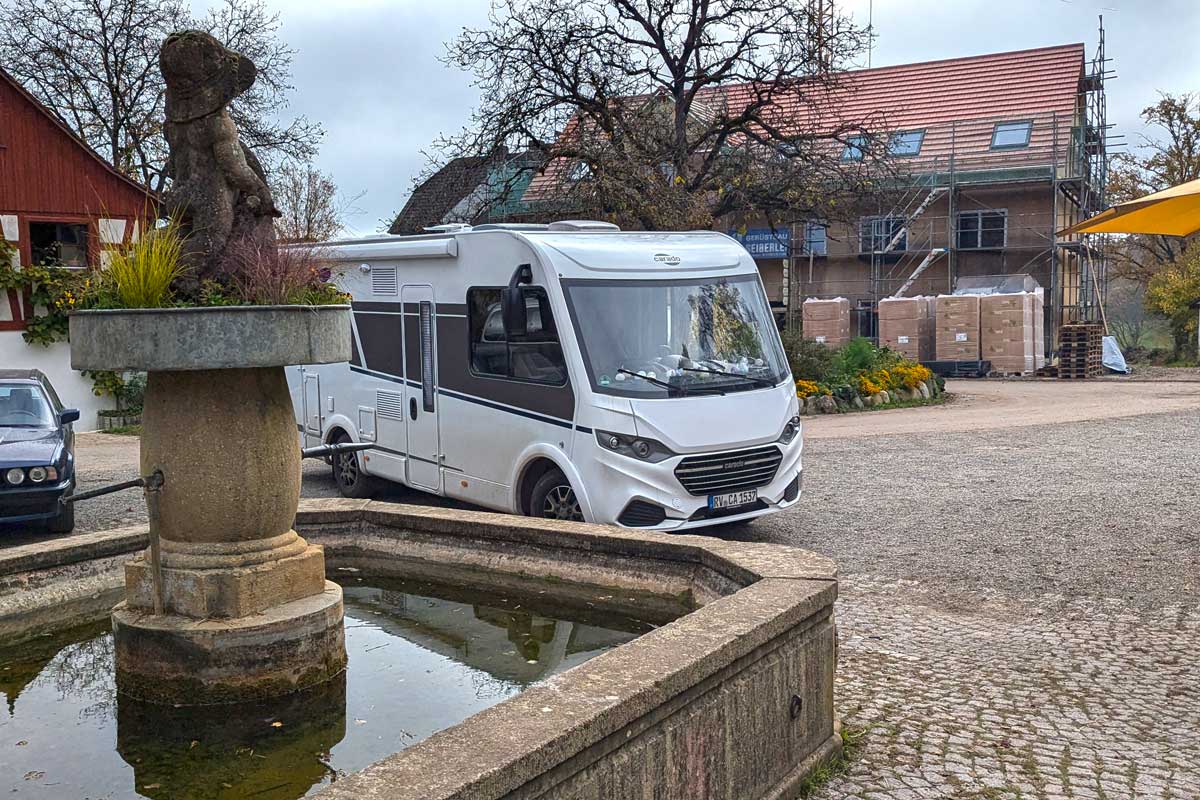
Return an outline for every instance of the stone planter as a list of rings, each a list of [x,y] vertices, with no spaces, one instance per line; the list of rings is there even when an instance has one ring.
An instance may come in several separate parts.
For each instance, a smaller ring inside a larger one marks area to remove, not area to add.
[[[113,411],[108,413],[102,411],[97,414],[98,420],[98,430],[105,431],[130,427],[140,425],[142,421],[140,412]]]
[[[325,580],[323,552],[292,531],[300,490],[300,455],[293,408],[283,367],[290,364],[339,362],[350,358],[350,307],[250,306],[77,312],[71,316],[72,366],[77,369],[144,370],[148,373],[143,412],[140,466],[143,477],[161,471],[164,479],[152,525],[160,545],[161,581],[156,583],[150,554],[126,564],[126,598],[113,612],[119,689],[150,701],[195,704],[236,701],[291,691],[326,680],[345,666],[340,588]],[[152,613],[160,601],[164,614]]]

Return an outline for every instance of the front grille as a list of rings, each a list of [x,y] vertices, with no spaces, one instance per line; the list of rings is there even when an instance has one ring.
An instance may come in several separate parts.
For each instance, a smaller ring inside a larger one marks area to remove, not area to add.
[[[685,489],[692,495],[707,495],[761,487],[771,482],[782,460],[782,454],[778,447],[772,445],[763,447],[727,453],[693,456],[683,459],[675,470],[675,475]]]
[[[620,524],[631,527],[647,527],[657,525],[663,522],[666,516],[665,510],[660,506],[641,500],[633,500],[626,507],[618,518]]]

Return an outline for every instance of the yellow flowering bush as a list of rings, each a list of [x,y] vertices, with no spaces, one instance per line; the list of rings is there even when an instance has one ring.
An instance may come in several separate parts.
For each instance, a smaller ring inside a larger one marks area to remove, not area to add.
[[[801,379],[796,381],[796,393],[799,398],[807,398],[815,395],[827,393],[815,382]]]
[[[864,373],[858,376],[855,384],[859,394],[865,397],[873,396],[884,390],[886,384],[877,382],[878,372],[874,373]]]
[[[917,363],[903,360],[892,368],[891,373],[894,388],[916,389],[919,385],[932,378],[932,372],[926,367]]]

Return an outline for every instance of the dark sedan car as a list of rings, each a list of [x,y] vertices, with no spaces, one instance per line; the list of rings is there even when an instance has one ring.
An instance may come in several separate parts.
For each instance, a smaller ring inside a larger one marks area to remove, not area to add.
[[[73,504],[63,504],[60,499],[71,494],[75,484],[72,423],[79,418],[79,410],[64,408],[47,378],[38,370],[0,370],[0,523],[47,527],[51,532],[68,533],[74,528]]]

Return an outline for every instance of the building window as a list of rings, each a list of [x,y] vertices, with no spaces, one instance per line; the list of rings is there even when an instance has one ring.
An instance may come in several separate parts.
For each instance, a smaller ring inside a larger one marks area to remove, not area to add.
[[[801,251],[802,255],[827,256],[827,227],[824,223],[816,222],[806,222],[805,227],[805,235]]]
[[[1007,212],[1003,210],[975,210],[958,213],[957,245],[958,249],[988,249],[1003,248],[1006,244]]]
[[[81,269],[88,267],[88,225],[84,223],[30,222],[28,226],[32,261],[35,265],[50,264],[71,268]]]
[[[1032,121],[1021,121],[1017,122],[1009,122],[997,123],[994,128],[991,144],[991,149],[1013,149],[1027,147],[1030,142]]]
[[[847,138],[845,146],[841,156],[841,160],[846,161],[859,161],[863,160],[867,143],[867,137],[864,135],[855,135]]]
[[[915,156],[919,154],[925,134],[924,130],[898,132],[892,135],[889,147],[890,154],[894,156]]]
[[[592,172],[590,166],[585,162],[579,161],[572,166],[567,178],[568,182],[573,183],[577,183],[588,179],[592,177]]]
[[[470,288],[467,294],[468,322],[471,369],[476,375],[558,385],[564,385],[567,377],[566,365],[546,292],[540,287],[525,287],[523,291],[526,303],[526,325],[524,335],[510,339],[506,334],[501,309],[501,288]]]
[[[896,216],[864,217],[860,223],[860,253],[887,252],[897,253],[907,250],[907,231],[905,227],[905,218]],[[889,248],[893,239],[897,239],[895,245]]]

